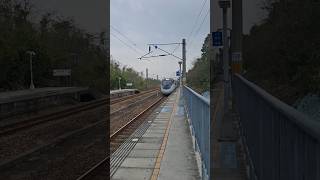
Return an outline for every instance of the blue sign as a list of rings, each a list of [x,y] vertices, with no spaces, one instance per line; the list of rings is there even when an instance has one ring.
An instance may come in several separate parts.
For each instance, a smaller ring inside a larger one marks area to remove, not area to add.
[[[180,71],[178,71],[180,70],[176,71],[176,76],[180,76]]]
[[[222,32],[216,31],[218,32],[214,32],[212,33],[213,47],[222,46],[223,45],[222,40]]]

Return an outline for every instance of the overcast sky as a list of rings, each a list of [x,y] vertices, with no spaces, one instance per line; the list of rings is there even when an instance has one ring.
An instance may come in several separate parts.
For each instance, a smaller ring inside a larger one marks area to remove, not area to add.
[[[111,6],[111,31],[110,37],[111,39],[111,55],[123,65],[131,67],[140,72],[148,68],[150,76],[155,78],[157,74],[161,77],[173,77],[178,69],[178,59],[171,57],[152,58],[148,60],[138,60],[137,58],[148,52],[148,43],[164,43],[181,42],[183,37],[187,39],[187,69],[190,69],[194,60],[201,55],[201,49],[204,39],[209,32],[209,15],[208,13],[210,0],[110,0]],[[31,0],[36,7],[37,11],[41,13],[50,11],[54,11],[58,14],[65,16],[74,18],[75,22],[82,28],[92,33],[96,33],[105,29],[106,25],[106,0],[52,0],[48,1],[40,0]],[[260,8],[263,4],[256,0],[243,0],[244,33],[248,33],[252,25],[259,22],[264,18],[265,14]],[[172,52],[177,46],[163,46],[162,49]],[[181,57],[181,46],[173,53],[177,56]],[[164,54],[159,50],[150,55]],[[205,1],[205,4],[202,10],[202,6]],[[201,13],[198,19],[197,18],[200,12]]]
[[[209,14],[207,15],[209,8],[209,4],[210,0],[111,0],[111,55],[122,64],[133,68],[141,72],[148,68],[152,78],[157,74],[161,77],[174,77],[176,69],[178,71],[178,59],[171,57],[164,57],[152,58],[148,60],[138,60],[137,58],[148,52],[148,43],[164,43],[181,42],[183,37],[187,39],[187,69],[192,68],[192,61],[201,55],[201,49],[203,42],[209,31]],[[248,33],[251,26],[263,19],[264,14],[259,7],[262,5],[255,0],[244,0],[244,32]],[[160,46],[165,50],[172,52],[177,46]],[[181,46],[173,53],[177,56],[181,57]],[[206,2],[198,21],[196,21],[198,15],[202,7],[203,2]],[[158,50],[151,55],[164,54]],[[192,28],[194,28],[192,35],[188,36],[192,32]],[[202,26],[199,25],[203,22]]]

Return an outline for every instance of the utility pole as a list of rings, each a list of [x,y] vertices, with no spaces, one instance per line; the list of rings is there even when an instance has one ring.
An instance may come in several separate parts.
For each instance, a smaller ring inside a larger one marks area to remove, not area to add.
[[[183,66],[182,79],[183,77],[182,81],[183,85],[182,83],[183,86],[186,82],[186,40],[184,39],[182,39],[182,54]]]
[[[35,52],[33,51],[27,51],[27,54],[31,55],[30,56],[30,89],[34,89],[35,87],[33,81],[33,70],[32,63],[33,65],[32,58],[35,54]]]
[[[242,0],[232,0],[232,24],[231,43],[231,47],[232,59],[231,57],[232,63],[232,72],[235,73],[241,73],[242,65],[242,41],[243,27],[243,23],[242,4]]]
[[[158,74],[157,77],[157,82],[159,79],[158,78]]]
[[[146,68],[146,89],[148,89],[148,68]]]
[[[224,113],[225,115],[228,111],[229,105],[229,88],[230,90],[229,83],[229,47],[227,31],[227,12],[229,7],[230,9],[230,0],[220,0],[219,3],[220,8],[224,9],[223,10],[223,61],[224,79]]]

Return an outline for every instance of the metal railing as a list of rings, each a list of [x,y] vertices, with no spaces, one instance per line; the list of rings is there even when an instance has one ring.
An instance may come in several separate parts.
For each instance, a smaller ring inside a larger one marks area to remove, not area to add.
[[[210,104],[209,100],[200,95],[187,86],[183,86],[183,93],[185,100],[185,104],[187,112],[188,118],[190,122],[192,134],[195,138],[196,149],[199,153],[201,158],[202,165],[201,170],[202,168],[202,175],[203,179],[209,179],[210,169]]]
[[[293,108],[285,104],[272,96],[254,84],[248,81],[239,75],[235,75],[233,79],[233,91],[236,103],[236,106],[240,116],[241,126],[242,131],[254,169],[255,176],[249,179],[270,180],[320,180],[320,123],[316,121],[311,120],[304,115]]]

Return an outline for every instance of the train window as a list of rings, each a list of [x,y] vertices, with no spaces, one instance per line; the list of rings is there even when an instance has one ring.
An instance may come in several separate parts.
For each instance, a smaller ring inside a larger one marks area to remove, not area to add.
[[[162,81],[162,83],[163,86],[171,85],[172,83],[173,82],[169,80],[166,80]]]
[[[166,79],[162,81],[162,88],[165,89],[170,89],[172,87],[173,81],[169,79]]]

